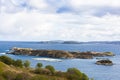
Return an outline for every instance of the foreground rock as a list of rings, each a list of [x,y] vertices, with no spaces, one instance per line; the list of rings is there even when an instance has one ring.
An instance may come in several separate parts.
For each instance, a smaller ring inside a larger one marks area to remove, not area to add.
[[[104,53],[96,52],[73,52],[58,50],[36,50],[29,48],[17,48],[16,47],[12,48],[9,52],[6,53],[10,54],[19,55],[23,55],[38,56],[44,57],[59,58],[75,58],[88,59],[92,59],[94,57],[98,57],[101,56],[99,57],[106,56],[114,56],[114,54],[110,52],[102,52]]]
[[[100,60],[95,63],[98,65],[112,66],[113,64],[113,62],[108,59],[106,60]]]

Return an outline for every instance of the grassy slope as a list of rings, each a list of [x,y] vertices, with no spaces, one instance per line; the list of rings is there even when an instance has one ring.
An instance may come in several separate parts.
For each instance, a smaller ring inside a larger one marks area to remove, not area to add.
[[[0,62],[0,74],[9,69],[10,69],[10,67],[2,62]],[[12,69],[11,68],[11,70],[12,70]]]
[[[9,71],[18,73],[22,72],[22,69],[18,68],[17,68],[13,66],[6,65],[6,64],[0,61],[0,73],[2,73],[6,71]]]
[[[7,65],[0,61],[0,80],[5,80],[2,75],[2,73],[6,72],[4,71],[9,71],[15,73],[15,74],[20,73],[24,73],[25,72],[31,76],[33,77],[38,76],[38,77],[43,79],[44,80],[68,80],[65,78],[54,76],[44,75],[40,75],[32,73],[31,73],[29,69],[21,68],[19,68],[12,66]],[[39,79],[34,79],[37,80]]]

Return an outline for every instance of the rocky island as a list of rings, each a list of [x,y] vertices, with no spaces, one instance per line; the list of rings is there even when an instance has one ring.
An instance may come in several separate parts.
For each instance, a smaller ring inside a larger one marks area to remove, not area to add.
[[[66,58],[64,59],[69,58],[73,58],[88,59],[92,59],[94,57],[98,57],[109,56],[113,56],[115,55],[111,52],[89,52],[91,51],[85,52],[78,52],[80,51],[76,52],[74,52],[59,50],[37,50],[29,48],[22,48],[12,47],[14,48],[10,49],[10,51],[6,53],[8,54],[21,55],[36,56],[46,57],[55,58]]]
[[[95,63],[98,65],[112,66],[113,64],[113,62],[111,60],[107,59],[105,60],[100,60]]]

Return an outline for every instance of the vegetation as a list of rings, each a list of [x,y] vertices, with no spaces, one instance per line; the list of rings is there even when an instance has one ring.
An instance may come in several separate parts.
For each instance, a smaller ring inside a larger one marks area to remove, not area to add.
[[[45,68],[49,70],[53,75],[55,71],[55,70],[53,66],[49,65],[48,64]]]
[[[30,62],[27,60],[23,63],[24,67],[29,68],[30,66]]]
[[[78,69],[74,68],[69,68],[67,71],[68,75],[69,76],[67,76],[69,80],[89,80],[87,76],[88,75],[84,75],[86,74],[80,72]]]
[[[37,63],[36,68],[41,68],[43,66],[42,63]]]
[[[23,67],[22,60],[19,59],[13,62],[15,63],[13,65],[17,67],[21,67],[22,68]]]
[[[39,63],[37,64],[35,69],[31,68],[28,67],[30,67],[30,63],[29,61],[15,60],[12,59],[6,56],[0,56],[0,80],[89,80],[89,79],[86,74],[83,73],[78,70],[79,69],[73,68],[69,68],[66,72],[56,71],[54,67],[50,65],[45,66],[45,68],[42,68],[42,63]],[[9,62],[4,62],[7,61]],[[30,69],[25,69],[28,68]]]
[[[14,64],[14,60],[6,56],[0,56],[0,61],[4,62],[6,64],[10,65]]]
[[[14,72],[10,71],[6,71],[4,72],[3,72],[2,76],[7,80],[15,80],[15,78],[16,74]]]

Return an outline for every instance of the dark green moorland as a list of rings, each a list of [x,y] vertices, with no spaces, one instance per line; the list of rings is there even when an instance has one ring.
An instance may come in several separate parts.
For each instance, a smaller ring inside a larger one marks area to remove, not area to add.
[[[68,71],[64,72],[63,72],[55,70],[55,68],[53,66],[49,65],[48,65],[43,68],[43,67],[42,63],[38,63],[36,66],[36,68],[30,68],[30,62],[28,61],[16,60],[9,58],[11,57],[4,56],[0,56],[0,80],[92,80],[94,79],[89,79],[88,76],[77,69],[75,68],[70,68],[66,70]]]

